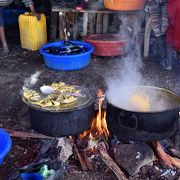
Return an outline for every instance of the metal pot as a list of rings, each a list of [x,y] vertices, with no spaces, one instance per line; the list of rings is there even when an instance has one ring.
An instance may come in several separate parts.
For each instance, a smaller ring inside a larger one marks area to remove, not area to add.
[[[23,101],[29,106],[29,110],[31,127],[38,132],[47,135],[52,136],[61,137],[69,135],[76,135],[84,131],[88,130],[91,126],[93,118],[95,114],[94,108],[94,104],[91,96],[89,92],[86,88],[84,88],[78,87],[80,88],[82,93],[86,95],[85,99],[84,97],[78,98],[79,99],[75,105],[72,108],[64,107],[61,109],[56,110],[54,109],[41,108],[34,105],[30,104],[23,98]]]
[[[155,87],[142,86],[138,87],[138,89],[143,91],[144,90],[148,92],[148,91],[155,92],[157,91],[158,93],[162,94],[162,99],[164,96],[164,98],[169,100],[171,104],[166,109],[155,111],[157,110],[146,112],[138,112],[123,108],[111,103],[111,100],[107,98],[108,102],[107,107],[107,123],[109,131],[120,139],[128,140],[141,141],[150,141],[161,140],[169,137],[174,134],[177,130],[178,126],[179,112],[179,107],[180,101],[179,96],[174,93],[174,92],[161,88]]]

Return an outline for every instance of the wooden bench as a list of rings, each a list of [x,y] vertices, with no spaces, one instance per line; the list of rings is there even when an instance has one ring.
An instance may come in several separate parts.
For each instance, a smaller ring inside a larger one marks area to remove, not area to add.
[[[139,26],[140,26],[142,21],[141,17],[142,11],[113,11],[105,9],[100,9],[96,10],[90,9],[79,10],[67,8],[61,8],[57,6],[53,6],[52,9],[51,21],[51,25],[50,30],[51,28],[50,40],[53,41],[59,39],[63,40],[65,38],[64,35],[64,31],[65,27],[67,30],[68,23],[67,18],[71,13],[71,17],[72,29],[72,39],[76,40],[78,38],[79,32],[79,17],[82,17],[82,21],[81,24],[82,28],[81,31],[81,35],[87,35],[87,33],[92,33],[90,34],[99,33],[107,33],[108,31],[109,22],[110,16],[114,15],[114,19],[118,17],[121,18],[126,17],[128,24],[131,24],[135,20],[139,22]]]

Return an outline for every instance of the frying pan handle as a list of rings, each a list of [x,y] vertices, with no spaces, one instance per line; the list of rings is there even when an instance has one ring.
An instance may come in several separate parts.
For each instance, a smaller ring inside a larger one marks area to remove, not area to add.
[[[121,112],[118,116],[118,121],[119,125],[125,128],[130,129],[137,129],[138,122],[138,118],[134,113],[129,116],[129,115],[124,112]]]

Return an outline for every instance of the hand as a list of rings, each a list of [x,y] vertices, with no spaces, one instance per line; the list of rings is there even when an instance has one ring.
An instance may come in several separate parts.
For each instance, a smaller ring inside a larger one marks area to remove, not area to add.
[[[41,19],[41,15],[38,13],[36,11],[33,3],[29,5],[30,10],[31,8],[32,15],[36,17],[38,21]]]
[[[41,19],[41,14],[36,12],[33,12],[32,15],[36,17],[38,21]]]

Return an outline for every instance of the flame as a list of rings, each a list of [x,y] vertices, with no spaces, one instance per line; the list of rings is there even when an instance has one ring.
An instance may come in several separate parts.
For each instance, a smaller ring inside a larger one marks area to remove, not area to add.
[[[106,111],[102,109],[103,97],[103,91],[100,89],[98,89],[98,94],[97,92],[98,100],[98,109],[97,116],[93,119],[92,124],[90,130],[86,131],[85,131],[77,136],[81,139],[87,136],[88,134],[88,138],[91,140],[97,136],[100,135],[104,135],[106,139],[108,139],[109,133],[107,126],[106,119]]]

